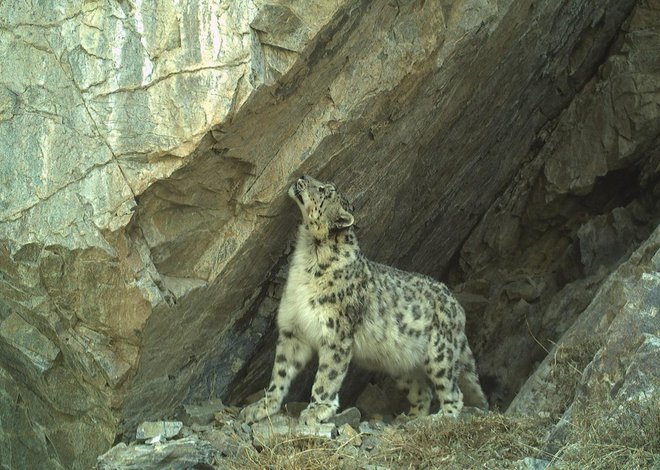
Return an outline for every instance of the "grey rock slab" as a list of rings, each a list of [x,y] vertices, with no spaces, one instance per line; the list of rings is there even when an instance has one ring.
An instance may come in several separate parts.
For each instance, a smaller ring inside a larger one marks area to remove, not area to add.
[[[185,412],[182,420],[184,424],[191,425],[191,424],[206,425],[212,423],[216,414],[222,412],[225,407],[221,400],[215,399],[199,404],[187,404],[183,405]]]
[[[252,430],[253,442],[258,446],[267,446],[275,436],[313,436],[324,437],[329,439],[333,437],[336,427],[334,423],[321,423],[309,425],[302,424],[293,418],[281,415],[276,415],[252,425]]]
[[[180,421],[158,421],[154,422],[146,421],[139,425],[136,432],[136,439],[141,440],[150,439],[159,436],[165,439],[171,438],[177,435],[181,430],[184,424]]]
[[[340,413],[334,416],[327,421],[333,423],[338,427],[341,427],[345,424],[349,424],[353,428],[358,428],[360,424],[361,418],[361,414],[359,410],[355,407],[351,407],[344,410]]]
[[[187,470],[191,468],[206,468],[212,464],[217,453],[210,443],[193,437],[149,445],[128,445],[120,443],[98,458],[96,469],[101,470],[159,470],[165,468],[173,470]]]

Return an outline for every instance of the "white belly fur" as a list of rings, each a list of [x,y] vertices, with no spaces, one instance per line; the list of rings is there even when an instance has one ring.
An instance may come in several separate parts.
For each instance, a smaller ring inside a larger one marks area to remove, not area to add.
[[[428,338],[412,339],[401,334],[395,324],[379,319],[374,312],[369,312],[360,326],[355,329],[353,341],[353,357],[356,363],[365,368],[372,370],[384,371],[396,376],[422,368],[421,360],[425,355]],[[337,316],[338,312],[330,307],[312,306],[310,301],[318,297],[318,291],[310,287],[308,274],[292,266],[280,305],[278,316],[278,326],[293,331],[297,337],[317,351],[323,340],[334,332],[327,327],[328,319]]]

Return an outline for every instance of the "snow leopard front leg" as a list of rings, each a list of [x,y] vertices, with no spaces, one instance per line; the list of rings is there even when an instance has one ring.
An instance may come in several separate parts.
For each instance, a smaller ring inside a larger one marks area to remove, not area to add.
[[[310,346],[300,340],[289,329],[280,329],[278,336],[275,357],[270,384],[263,398],[243,409],[240,414],[241,418],[250,423],[261,420],[278,412],[293,380],[307,363],[313,354]]]
[[[314,424],[326,420],[334,415],[339,405],[339,391],[348,369],[352,356],[352,336],[339,327],[336,331],[337,335],[329,338],[320,345],[318,353],[319,357],[319,364],[312,389],[312,399],[310,405],[300,414],[300,419],[303,424]]]

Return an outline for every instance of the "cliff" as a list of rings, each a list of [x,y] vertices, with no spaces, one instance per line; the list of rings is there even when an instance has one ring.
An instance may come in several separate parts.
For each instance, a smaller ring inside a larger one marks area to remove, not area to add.
[[[138,422],[170,415],[182,404],[216,398],[235,403],[267,384],[274,342],[273,320],[298,217],[284,190],[302,172],[337,183],[356,205],[361,246],[372,259],[438,277],[456,290],[468,314],[468,333],[491,404],[524,412],[540,400],[560,402],[548,389],[558,375],[549,370],[558,351],[589,343],[566,361],[579,371],[580,396],[608,395],[624,389],[631,366],[643,371],[630,393],[657,395],[658,362],[644,359],[658,355],[660,148],[660,6],[656,0],[530,1],[485,0],[372,2],[362,1],[242,1],[223,3],[201,0],[170,4],[158,2],[44,2],[32,8],[11,0],[0,3],[0,369],[0,466],[11,468],[88,468],[116,441],[134,431]],[[569,386],[554,414],[569,413],[577,390]],[[366,381],[354,373],[344,400],[353,402]]]

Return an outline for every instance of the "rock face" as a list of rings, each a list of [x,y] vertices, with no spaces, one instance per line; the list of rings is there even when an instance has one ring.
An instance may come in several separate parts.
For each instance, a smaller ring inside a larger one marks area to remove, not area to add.
[[[660,60],[656,57],[660,20],[649,5],[642,2],[633,12],[614,41],[609,55],[597,72],[555,122],[551,133],[545,136],[541,149],[525,163],[512,183],[492,206],[464,244],[453,277],[464,297],[476,353],[480,357],[481,373],[489,382],[492,401],[505,408],[539,361],[543,360],[556,342],[590,304],[603,280],[649,236],[658,221],[660,188],[658,184],[660,129],[658,121],[658,89]],[[502,341],[502,332],[507,332],[508,341]]]
[[[167,418],[181,404],[215,398],[238,400],[266,384],[272,361],[273,321],[297,215],[283,194],[291,179],[303,172],[334,181],[355,201],[362,249],[376,260],[450,280],[468,310],[469,332],[491,401],[506,407],[546,352],[580,318],[617,269],[651,234],[658,220],[660,149],[658,5],[655,0],[509,2],[485,0],[425,2],[256,2],[128,2],[42,3],[39,11],[14,1],[0,3],[0,411],[0,465],[12,468],[90,468],[118,437],[145,421]],[[643,373],[644,358],[657,354],[657,328],[648,330],[630,360]],[[646,278],[636,299],[655,289]],[[606,351],[590,370],[608,367]]]
[[[635,440],[647,443],[656,456],[653,466],[657,466],[657,441],[654,430],[649,431],[645,424],[657,422],[660,403],[660,319],[660,226],[654,232],[627,261],[623,263],[604,281],[591,302],[526,382],[506,412],[511,415],[532,415],[540,413],[559,418],[544,444],[544,452],[548,455],[570,456],[570,443],[585,437],[578,435],[586,420],[591,427],[606,427],[614,430],[623,442]]]

